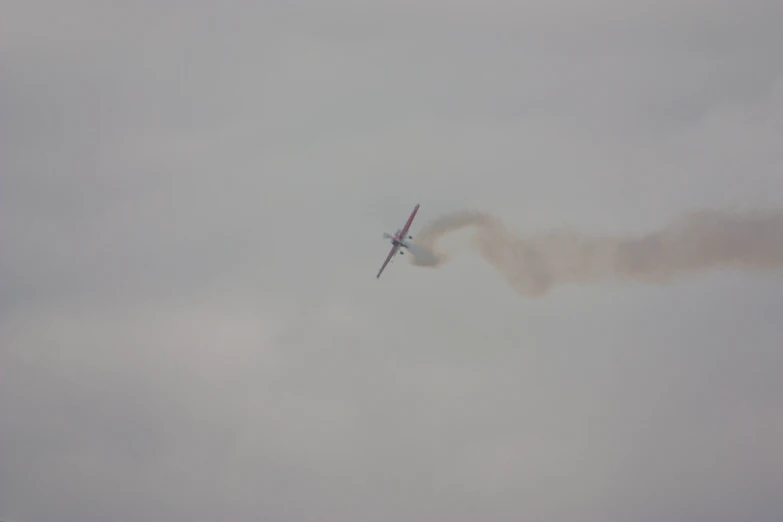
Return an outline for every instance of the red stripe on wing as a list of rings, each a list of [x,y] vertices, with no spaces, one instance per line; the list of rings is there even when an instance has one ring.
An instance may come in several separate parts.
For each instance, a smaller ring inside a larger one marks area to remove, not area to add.
[[[400,247],[398,246],[400,245],[395,245],[391,250],[388,255],[377,275],[376,278],[379,278],[381,274],[393,256]]]
[[[400,235],[401,239],[404,241],[408,234],[409,229],[419,208],[419,204],[418,203],[415,207],[408,220]]]

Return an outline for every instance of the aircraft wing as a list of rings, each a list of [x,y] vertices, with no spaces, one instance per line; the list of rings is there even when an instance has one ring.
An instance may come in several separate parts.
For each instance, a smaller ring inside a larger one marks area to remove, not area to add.
[[[420,205],[417,203],[411,214],[409,218],[401,232],[400,235],[403,240],[407,237],[410,227],[418,210]]]
[[[377,278],[379,278],[381,274],[389,262],[395,254],[396,254],[400,247],[400,245],[394,245],[383,264],[378,273],[376,277]]]

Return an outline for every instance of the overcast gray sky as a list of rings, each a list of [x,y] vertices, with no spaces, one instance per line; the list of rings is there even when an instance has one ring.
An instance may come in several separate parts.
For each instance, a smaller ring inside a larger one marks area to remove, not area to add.
[[[779,0],[489,1],[272,2],[11,0],[0,6],[0,519],[23,522],[316,521],[478,520],[773,521],[783,520],[783,322],[783,277],[715,270],[665,286],[604,284],[562,286],[537,299],[520,297],[482,257],[465,249],[439,270],[411,266],[404,256],[374,278],[390,246],[380,235],[400,228],[415,203],[422,203],[412,233],[443,214],[468,208],[490,212],[511,226],[530,231],[568,225],[595,234],[638,234],[659,228],[686,212],[706,208],[780,208],[783,204],[783,6]]]

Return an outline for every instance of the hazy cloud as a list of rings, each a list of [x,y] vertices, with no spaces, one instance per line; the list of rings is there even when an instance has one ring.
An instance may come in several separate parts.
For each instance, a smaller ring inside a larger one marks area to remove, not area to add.
[[[466,208],[489,213],[527,237],[568,226],[595,237],[638,237],[701,209],[778,210],[783,206],[783,32],[783,5],[779,1],[553,2],[266,2],[225,6],[212,2],[85,2],[9,2],[0,9],[0,414],[0,518],[22,522],[133,520],[477,520],[781,520],[783,463],[781,277],[718,269],[669,285],[562,285],[537,300],[519,296],[455,234],[438,245],[457,254],[438,272],[411,267],[405,257],[374,278],[389,246],[380,233],[400,227],[416,201],[423,204],[411,232]]]

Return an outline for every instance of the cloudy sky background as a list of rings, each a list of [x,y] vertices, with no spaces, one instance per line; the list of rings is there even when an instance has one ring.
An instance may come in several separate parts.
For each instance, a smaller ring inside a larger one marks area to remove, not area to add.
[[[0,10],[0,517],[25,522],[237,520],[470,520],[777,521],[783,517],[783,351],[783,277],[726,271],[711,272],[670,285],[591,285],[562,287],[539,299],[523,299],[477,255],[465,250],[440,270],[413,267],[401,257],[377,281],[374,277],[389,248],[380,233],[399,228],[416,202],[422,204],[412,233],[444,213],[468,208],[486,211],[525,231],[570,225],[589,233],[638,234],[659,228],[686,212],[706,208],[781,208],[783,202],[783,3],[776,0],[595,1],[566,4],[539,1],[211,2],[207,1],[70,2],[10,0]]]

